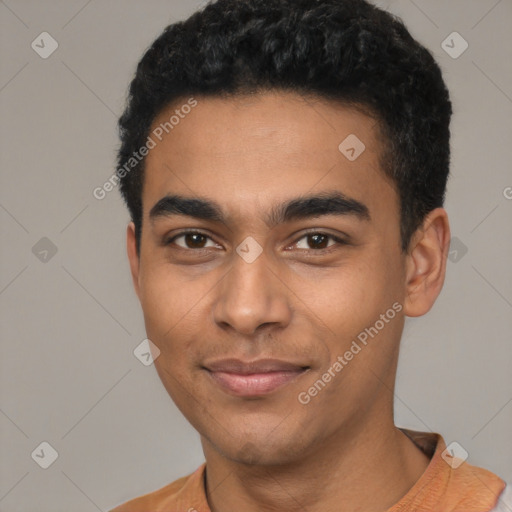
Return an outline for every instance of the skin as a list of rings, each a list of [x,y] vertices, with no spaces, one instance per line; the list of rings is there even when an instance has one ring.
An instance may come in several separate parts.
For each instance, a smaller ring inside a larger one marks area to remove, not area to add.
[[[383,147],[374,118],[332,102],[281,92],[267,92],[256,95],[226,99],[197,97],[198,105],[147,155],[143,197],[143,218],[140,254],[136,250],[134,225],[128,225],[127,246],[134,286],[142,306],[148,336],[162,352],[154,363],[162,382],[181,411],[200,434],[207,463],[207,496],[212,512],[297,510],[320,511],[383,511],[392,506],[413,486],[428,465],[428,459],[393,423],[393,395],[399,347],[405,316],[421,316],[431,308],[443,285],[450,235],[447,213],[440,207],[431,212],[413,237],[407,254],[400,251],[399,206],[395,187],[378,166]],[[219,387],[203,367],[210,361],[234,357],[248,362],[270,357],[310,367],[293,381],[262,398],[232,396]],[[309,217],[268,226],[265,215],[276,205],[302,196],[337,191],[368,206],[369,220],[352,214]],[[350,346],[360,332],[373,325],[397,301],[403,308],[308,404],[301,404],[297,396],[312,386]],[[150,210],[160,199],[171,194],[216,201],[224,213],[223,223],[174,214],[150,218]],[[349,161],[337,147],[349,134],[356,134],[367,148],[355,161]],[[263,249],[256,261],[248,264],[235,250],[250,235]],[[153,127],[168,119],[180,103],[173,104],[156,118]],[[184,229],[197,229],[206,236],[174,238]],[[307,232],[341,237],[345,244],[329,238],[312,238]]]

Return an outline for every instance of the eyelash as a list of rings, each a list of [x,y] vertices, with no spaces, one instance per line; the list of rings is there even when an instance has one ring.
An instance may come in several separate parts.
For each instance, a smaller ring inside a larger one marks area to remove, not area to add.
[[[302,239],[312,235],[319,235],[324,236],[340,245],[348,245],[347,241],[331,234],[320,231],[310,231],[305,233],[295,241],[293,245],[297,244]],[[180,232],[164,242],[164,246],[169,246],[177,239],[183,236],[189,235],[189,234],[202,236],[213,241],[213,240],[210,236],[203,232],[195,230],[185,230]],[[311,251],[317,253],[322,253],[324,254],[329,252],[333,249],[334,245],[332,245],[325,248],[319,249],[298,249],[301,251]],[[210,248],[200,248],[196,249],[177,246],[180,249],[184,251],[192,251],[197,252],[206,251]]]

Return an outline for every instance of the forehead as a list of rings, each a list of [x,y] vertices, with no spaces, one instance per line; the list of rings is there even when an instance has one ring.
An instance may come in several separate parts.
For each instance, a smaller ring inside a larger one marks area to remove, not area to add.
[[[182,107],[190,102],[185,98],[164,109],[153,122],[150,134],[156,145],[147,155],[143,200],[145,215],[163,195],[179,193],[183,195],[214,198],[228,209],[232,206],[253,216],[256,208],[265,209],[268,203],[322,190],[336,190],[367,203],[396,202],[394,187],[380,168],[380,158],[383,149],[375,119],[357,110],[332,102],[285,92],[269,92],[256,95],[230,98],[195,97],[196,105],[191,109]]]

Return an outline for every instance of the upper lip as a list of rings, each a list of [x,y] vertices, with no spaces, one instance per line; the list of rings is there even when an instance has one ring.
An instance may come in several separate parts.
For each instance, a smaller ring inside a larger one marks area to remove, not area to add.
[[[206,364],[204,367],[211,372],[217,372],[230,373],[244,375],[257,374],[262,373],[299,371],[307,369],[308,366],[293,363],[275,359],[260,359],[258,360],[245,362],[238,359],[223,359]]]

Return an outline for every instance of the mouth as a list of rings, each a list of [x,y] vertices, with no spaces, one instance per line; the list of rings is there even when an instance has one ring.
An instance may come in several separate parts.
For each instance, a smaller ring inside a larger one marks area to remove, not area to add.
[[[251,362],[245,362],[235,359],[228,359],[214,362],[203,367],[215,383],[224,391],[232,395],[243,397],[260,397],[271,393],[290,383],[308,371],[311,367],[278,360],[264,359]]]

